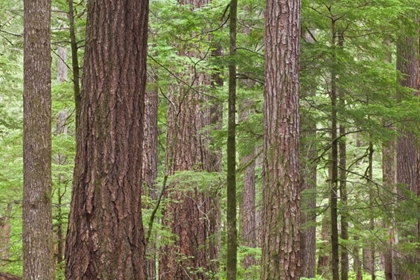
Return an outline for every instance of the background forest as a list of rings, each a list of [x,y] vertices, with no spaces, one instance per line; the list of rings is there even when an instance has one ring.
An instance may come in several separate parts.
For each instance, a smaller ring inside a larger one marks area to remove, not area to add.
[[[420,140],[420,105],[418,95],[420,87],[419,40],[420,30],[418,16],[420,0],[301,0],[300,71],[300,256],[295,259],[301,270],[301,279],[403,279],[420,279],[419,239],[420,235]],[[149,279],[234,279],[228,277],[232,222],[237,231],[237,262],[235,271],[238,279],[261,279],[263,171],[265,52],[264,20],[266,0],[242,0],[237,3],[236,41],[233,55],[230,2],[225,0],[150,0],[148,33],[147,86],[145,100],[143,162],[138,171],[143,175],[142,212],[146,244],[146,271]],[[53,0],[51,29],[52,83],[52,202],[55,278],[64,280],[66,236],[70,206],[76,148],[76,108],[84,65],[87,1]],[[23,114],[23,2],[1,0],[0,8],[0,271],[22,276]],[[237,151],[233,153],[236,189],[227,189],[228,167],[229,112],[229,81],[232,64],[236,89],[236,119],[234,136]],[[235,212],[228,212],[227,202],[234,200]],[[184,272],[173,272],[173,266],[185,267]],[[164,271],[179,276],[169,278]]]

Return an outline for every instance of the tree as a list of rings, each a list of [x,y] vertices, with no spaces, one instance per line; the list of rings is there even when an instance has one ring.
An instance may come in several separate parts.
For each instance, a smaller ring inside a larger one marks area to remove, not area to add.
[[[262,269],[261,279],[300,279],[300,254],[299,231],[300,217],[299,154],[299,53],[300,31],[300,0],[284,1],[267,0],[266,13],[266,34],[265,71],[266,75],[264,97],[264,121],[263,208]]]
[[[24,106],[23,142],[24,148],[24,181],[22,218],[23,222],[23,271],[24,279],[41,279],[50,280],[54,279],[51,194],[51,186],[52,182],[51,175],[51,48],[50,44],[51,38],[51,0],[39,0],[37,1],[24,1],[24,90],[23,94]]]
[[[148,21],[148,1],[103,1],[88,2],[86,44],[79,117],[77,131],[76,155],[72,198],[66,245],[66,279],[145,279],[143,264],[145,255],[145,245],[141,209],[141,193],[142,179],[141,175],[145,87]]]
[[[399,196],[405,200],[409,198],[409,192],[415,194],[419,194],[420,179],[419,166],[419,156],[418,139],[405,123],[400,132],[399,136],[396,142],[396,182],[402,186],[398,191]],[[418,35],[412,36],[399,36],[397,43],[397,69],[402,75],[399,80],[401,86],[413,91],[411,94],[418,95],[418,81],[419,73],[418,58],[419,52]],[[409,280],[416,278],[405,266],[409,266],[418,263],[417,257],[413,256],[409,253],[401,258],[397,266],[397,272],[393,272],[397,275],[398,279]],[[418,239],[419,234],[417,225],[410,225],[407,231],[407,227],[400,232],[403,242],[412,242]],[[412,97],[401,89],[397,93],[397,99],[400,101]],[[410,236],[415,238],[410,241]],[[400,219],[399,223],[404,223]],[[406,217],[401,218],[405,220]]]
[[[213,110],[209,89],[212,83],[211,75],[205,71],[207,53],[200,51],[200,43],[205,44],[206,40],[194,28],[185,30],[186,38],[178,47],[177,57],[184,58],[180,68],[184,70],[182,81],[178,80],[177,84],[171,85],[168,97],[166,145],[166,165],[169,182],[165,190],[165,196],[166,204],[163,208],[163,224],[169,229],[171,242],[161,247],[159,263],[159,273],[160,279],[171,279],[175,280],[190,279],[212,279],[217,278],[218,270],[218,236],[220,216],[218,190],[213,181],[213,172],[220,172],[220,163],[219,156],[210,149],[212,140],[206,128],[214,124],[213,120],[218,120],[218,110]],[[178,2],[187,9],[185,17],[189,18],[194,12],[208,5],[208,1],[186,0]],[[200,41],[194,38],[199,35]],[[184,63],[189,60],[193,63]],[[199,179],[203,177],[208,180]]]
[[[227,280],[236,280],[237,274],[237,226],[236,207],[237,203],[236,196],[236,84],[236,65],[235,61],[236,49],[237,23],[237,0],[230,0],[229,25],[229,50],[230,60],[228,70],[229,74],[228,89],[228,121],[227,144],[227,217],[227,245],[226,268],[226,272]]]

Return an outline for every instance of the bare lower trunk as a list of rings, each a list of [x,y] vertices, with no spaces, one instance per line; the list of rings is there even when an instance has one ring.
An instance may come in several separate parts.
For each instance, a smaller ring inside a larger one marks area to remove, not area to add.
[[[295,0],[285,1],[267,0],[265,23],[266,28],[265,35],[265,79],[264,102],[264,143],[262,220],[263,224],[262,243],[261,280],[300,280],[300,186],[299,141],[299,71],[300,1]]]
[[[144,266],[145,244],[142,216],[141,190],[142,186],[142,154],[145,86],[146,82],[146,70],[148,22],[148,1],[134,1],[98,0],[88,3],[85,55],[80,112],[77,129],[76,154],[72,198],[66,246],[66,279],[76,280],[112,279],[125,280],[145,280]]]

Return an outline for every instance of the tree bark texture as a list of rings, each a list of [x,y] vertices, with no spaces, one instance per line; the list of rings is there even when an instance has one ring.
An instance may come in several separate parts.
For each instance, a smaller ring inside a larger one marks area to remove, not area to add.
[[[229,27],[229,55],[231,60],[228,67],[229,76],[228,87],[228,124],[227,147],[227,186],[226,190],[227,198],[227,239],[226,274],[226,280],[236,280],[237,276],[237,217],[236,182],[236,104],[237,94],[236,65],[235,58],[236,54],[237,22],[237,0],[230,0]]]
[[[220,211],[218,187],[209,183],[209,185],[199,185],[189,174],[187,179],[171,181],[165,191],[165,199],[167,203],[163,210],[163,224],[168,227],[173,237],[170,244],[166,244],[160,249],[159,268],[159,279],[166,280],[197,279],[215,279],[218,272]],[[212,83],[210,75],[202,73],[191,67],[189,72],[184,74],[191,82],[191,88],[182,84],[173,86],[168,97],[170,101],[168,105],[167,121],[166,158],[167,174],[171,176],[178,172],[186,171],[197,172],[220,172],[220,155],[210,150],[211,140],[210,135],[205,131],[206,127],[221,119],[217,116],[220,111],[211,105],[211,98],[207,89]],[[194,9],[199,8],[208,3],[208,1],[193,1],[179,1],[180,4],[191,4]],[[198,57],[203,54],[192,52],[179,54],[190,57]]]
[[[66,247],[66,279],[98,279],[141,280],[145,279],[144,267],[145,245],[141,209],[143,120],[144,122],[144,100],[146,80],[147,36],[148,28],[148,1],[97,0],[88,2],[86,45],[80,109],[80,118],[78,122],[75,167],[72,198]]]
[[[299,148],[299,50],[300,28],[300,1],[296,0],[286,1],[267,0],[266,13],[266,29],[265,76],[266,74],[264,97],[264,151],[263,174],[263,201],[262,268],[261,279],[266,280],[278,279],[283,280],[300,279],[300,235],[299,231],[300,223]]]
[[[217,197],[214,186],[198,186],[192,178],[171,183],[167,188],[165,196],[169,204],[163,209],[163,224],[169,228],[174,237],[173,244],[166,245],[161,248],[159,266],[160,279],[168,280],[177,279],[212,279],[210,275],[218,273],[217,267],[213,266],[212,261],[215,256],[208,251],[218,239],[217,234],[219,224],[218,220],[219,216],[218,202],[213,197]],[[214,167],[209,160],[212,156],[209,147],[209,138],[207,133],[203,132],[203,128],[210,124],[210,108],[205,109],[206,105],[206,99],[205,95],[187,88],[180,87],[179,91],[170,96],[172,102],[168,109],[167,128],[167,162],[170,176],[179,171],[214,172]],[[203,86],[209,83],[209,78],[199,73],[196,82],[197,87]]]
[[[300,179],[301,205],[301,232],[300,237],[301,277],[311,278],[315,278],[316,272],[316,191],[317,169],[317,164],[314,160],[317,156],[316,121],[308,117],[304,119],[301,118],[300,127],[300,133],[301,137],[300,146],[300,162],[301,170]]]
[[[255,200],[256,196],[255,185],[255,169],[256,165],[255,160],[255,145],[251,145],[250,152],[240,157],[240,162],[241,166],[246,166],[243,175],[243,180],[242,199],[240,205],[240,227],[241,241],[242,245],[253,248],[257,246],[256,240],[257,242],[256,208],[256,204]],[[239,122],[246,122],[247,119],[251,112],[249,107],[252,105],[252,101],[247,99],[243,101],[239,115]],[[244,268],[247,269],[251,266],[258,263],[253,255],[249,255],[244,258],[243,263]]]
[[[24,178],[22,219],[23,223],[23,278],[29,280],[54,280],[53,248],[51,194],[52,181],[51,176],[51,49],[50,45],[51,35],[50,27],[51,23],[51,0],[24,0],[24,85],[23,100],[24,104],[23,147]]]
[[[147,93],[145,97],[145,111],[143,151],[142,176],[143,182],[142,193],[152,201],[156,201],[158,197],[158,191],[156,185],[158,162],[158,91],[155,83],[157,78],[158,77],[148,73],[148,86]],[[145,266],[147,279],[156,279],[156,260],[157,256],[156,251],[156,239],[151,239],[146,246],[146,253]],[[149,208],[153,207],[153,203],[149,203],[143,207]]]
[[[6,273],[0,272],[0,280],[21,280],[22,278],[17,276]]]
[[[420,186],[419,165],[419,156],[418,141],[417,137],[403,127],[400,131],[400,135],[397,140],[396,150],[397,158],[396,157],[397,165],[396,169],[397,175],[397,184],[402,186],[398,191],[400,197],[404,198],[404,190],[408,190],[418,195]],[[407,87],[416,90],[416,96],[418,93],[418,80],[419,76],[418,61],[418,38],[405,37],[398,40],[397,45],[397,70],[403,74],[399,81],[401,86]],[[398,275],[397,278],[403,280],[408,280],[415,279],[404,266],[409,265],[413,265],[418,263],[418,258],[411,256],[400,256],[397,271]],[[418,236],[418,228],[416,224],[409,232],[399,232],[403,242],[411,242],[408,240],[403,240],[408,236]],[[397,100],[404,100],[404,94],[397,92]]]
[[[382,144],[382,164],[383,182],[384,188],[390,193],[394,195],[390,197],[391,205],[389,208],[389,218],[387,223],[384,224],[388,227],[388,236],[387,245],[384,253],[385,271],[385,280],[397,280],[396,275],[396,257],[395,247],[397,244],[397,232],[395,226],[395,212],[394,205],[396,205],[396,198],[395,194],[397,193],[396,184],[396,145],[395,141],[390,141]]]

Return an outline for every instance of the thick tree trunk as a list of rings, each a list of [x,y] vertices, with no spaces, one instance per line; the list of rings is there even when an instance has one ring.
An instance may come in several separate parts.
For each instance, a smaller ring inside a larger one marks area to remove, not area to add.
[[[66,247],[66,279],[102,279],[141,280],[145,279],[144,265],[145,245],[141,211],[141,194],[142,180],[141,176],[145,86],[146,80],[146,58],[148,23],[148,1],[138,1],[99,0],[88,3],[86,45],[80,109],[80,118],[78,122],[75,167],[72,198]]]
[[[208,252],[214,242],[219,241],[216,235],[218,228],[219,208],[216,189],[211,186],[199,186],[192,175],[185,175],[184,180],[171,182],[166,191],[166,197],[168,204],[163,211],[163,222],[175,237],[172,244],[163,246],[160,253],[159,269],[160,279],[170,280],[195,279],[211,279],[217,272],[212,264],[212,254]],[[171,100],[167,120],[167,163],[169,170],[169,176],[178,171],[205,172],[214,172],[214,162],[210,160],[213,156],[209,149],[209,141],[207,133],[203,132],[203,128],[210,124],[210,108],[205,109],[209,99],[198,92],[191,92],[192,88],[180,88],[179,92],[170,96]],[[196,80],[196,86],[200,87],[209,84],[209,79],[205,75],[199,74]]]
[[[23,278],[29,280],[54,280],[52,220],[51,187],[52,183],[51,174],[51,53],[50,42],[51,4],[50,0],[24,0],[24,87],[23,100],[24,104],[23,145],[24,178],[22,219],[23,229]]]
[[[264,152],[263,175],[263,220],[261,280],[298,280],[300,276],[300,209],[299,136],[299,50],[300,28],[300,1],[295,0],[287,1],[267,0],[266,13],[266,32],[265,40],[266,48],[264,106]]]

